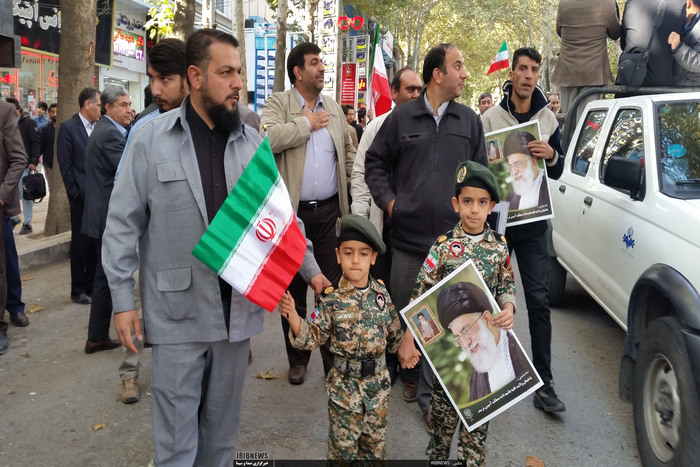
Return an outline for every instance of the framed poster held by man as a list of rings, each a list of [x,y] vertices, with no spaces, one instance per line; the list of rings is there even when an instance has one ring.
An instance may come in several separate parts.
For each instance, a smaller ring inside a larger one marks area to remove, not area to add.
[[[532,121],[485,134],[486,148],[500,148],[497,157],[489,158],[489,167],[496,178],[499,185],[501,199],[506,200],[509,204],[507,226],[523,224],[553,217],[553,212],[545,164],[543,159],[533,156],[528,148],[528,142],[540,139],[539,121]]]
[[[522,346],[512,330],[506,331],[493,325],[490,318],[500,311],[473,262],[469,260],[401,311],[401,315],[412,331],[421,349],[465,426],[471,431],[507,409],[533,392],[543,384]]]

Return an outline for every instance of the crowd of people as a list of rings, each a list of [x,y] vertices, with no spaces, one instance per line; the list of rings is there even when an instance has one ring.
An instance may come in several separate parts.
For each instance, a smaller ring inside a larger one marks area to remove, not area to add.
[[[515,50],[499,102],[488,91],[479,96],[476,111],[458,102],[468,76],[460,49],[451,43],[434,46],[425,55],[421,74],[407,67],[394,72],[390,88],[394,109],[374,119],[365,107],[342,106],[324,94],[324,67],[319,46],[304,42],[291,49],[285,65],[292,89],[271,95],[259,116],[240,102],[241,64],[237,39],[213,28],[196,31],[186,41],[163,39],[149,53],[146,110],[136,116],[127,90],[120,86],[82,89],[74,116],[56,127],[56,104],[39,103],[36,118],[26,117],[15,98],[1,103],[0,198],[4,219],[0,272],[6,282],[0,296],[14,326],[27,326],[13,228],[21,222],[20,236],[32,232],[32,201],[23,200],[20,220],[20,181],[42,161],[48,171],[57,159],[71,208],[71,301],[90,307],[85,354],[125,347],[119,370],[122,402],[131,404],[140,400],[138,377],[143,346],[152,347],[151,403],[156,465],[228,465],[236,445],[245,372],[251,357],[249,340],[263,329],[263,312],[190,253],[266,136],[307,242],[304,260],[279,305],[291,385],[304,384],[311,350],[320,346],[328,395],[329,430],[328,455],[331,459],[384,459],[389,391],[397,381],[403,381],[403,400],[417,403],[430,438],[426,456],[437,461],[447,459],[458,416],[398,312],[469,259],[473,259],[501,310],[494,316],[470,287],[456,287],[438,298],[438,323],[474,361],[473,397],[487,393],[522,364],[514,359],[495,372],[475,349],[512,345],[508,332],[515,318],[515,284],[509,254],[516,253],[532,343],[532,361],[544,384],[534,393],[533,406],[549,413],[566,411],[554,388],[548,287],[550,268],[544,220],[510,227],[502,237],[485,220],[500,199],[497,181],[487,167],[491,159],[506,158],[515,189],[507,200],[513,210],[537,202],[547,178],[558,179],[564,168],[559,112],[566,114],[584,88],[612,83],[606,40],[621,38],[623,50],[646,46],[637,7],[646,0],[628,0],[622,22],[614,0],[586,2],[561,0],[556,22],[563,47],[552,80],[560,91],[546,93],[538,86],[543,56],[530,46]],[[700,47],[697,0],[662,1],[660,23],[646,28],[654,56],[666,55],[670,62],[650,60],[645,85],[695,84]],[[488,423],[471,432],[459,429],[459,458],[483,466]],[[483,134],[536,120],[539,124],[539,140],[524,132],[510,133],[500,149]],[[421,313],[417,318],[424,341],[441,333],[435,321]],[[0,319],[0,354],[8,350],[7,324]],[[142,311],[137,311],[134,276],[138,269]],[[309,288],[317,299],[313,311],[307,310]],[[112,315],[118,339],[109,336]]]

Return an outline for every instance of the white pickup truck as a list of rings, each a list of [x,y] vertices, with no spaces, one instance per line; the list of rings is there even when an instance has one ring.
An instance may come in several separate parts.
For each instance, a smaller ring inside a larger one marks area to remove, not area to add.
[[[587,105],[575,128],[566,152],[565,169],[559,180],[549,180],[554,212],[552,238],[556,259],[552,268],[551,301],[554,305],[563,298],[566,273],[571,274],[583,287],[627,333],[621,364],[619,387],[621,398],[633,401],[635,426],[640,456],[645,466],[700,466],[700,92],[647,95],[595,101]]]

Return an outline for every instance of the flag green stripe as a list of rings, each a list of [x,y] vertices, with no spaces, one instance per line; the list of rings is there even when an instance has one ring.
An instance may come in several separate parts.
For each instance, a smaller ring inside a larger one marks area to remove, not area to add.
[[[268,141],[265,139],[258,149],[242,175],[230,193],[208,228],[193,251],[194,255],[203,262],[216,271],[221,271],[225,266],[250,228],[252,221],[256,219],[258,213],[265,205],[267,200],[279,181],[279,176]]]

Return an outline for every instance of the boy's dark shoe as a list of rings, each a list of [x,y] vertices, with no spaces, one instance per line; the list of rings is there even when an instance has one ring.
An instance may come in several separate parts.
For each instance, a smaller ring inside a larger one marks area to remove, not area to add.
[[[535,407],[549,413],[558,412],[562,412],[566,410],[563,402],[559,399],[554,390],[552,383],[545,383],[545,385],[535,391],[534,404]]]
[[[28,318],[24,312],[21,312],[17,313],[10,313],[10,320],[15,326],[20,327],[25,327],[29,325],[29,321]]]
[[[290,368],[288,376],[290,383],[294,385],[299,385],[304,383],[306,374],[306,367],[302,365],[298,365]]]
[[[26,235],[33,232],[33,229],[31,224],[30,223],[27,223],[23,224],[21,229],[19,233],[21,235]]]
[[[410,403],[415,402],[417,398],[417,394],[418,382],[416,381],[408,381],[408,380],[404,382],[404,388],[403,397],[405,402]]]

